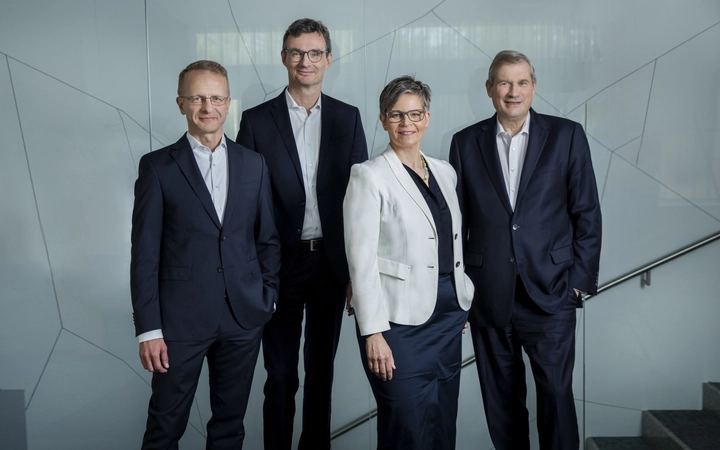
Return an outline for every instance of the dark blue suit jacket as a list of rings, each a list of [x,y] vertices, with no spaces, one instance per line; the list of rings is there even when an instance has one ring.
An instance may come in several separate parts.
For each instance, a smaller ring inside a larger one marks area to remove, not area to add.
[[[455,134],[452,141],[449,158],[458,175],[457,189],[464,222],[466,271],[476,287],[470,320],[477,326],[496,327],[507,325],[511,317],[516,275],[520,275],[530,297],[544,311],[551,314],[558,312],[575,295],[573,289],[596,294],[601,242],[601,213],[588,142],[581,125],[563,118],[538,114],[531,109],[528,145],[514,211],[509,201],[496,146],[496,116],[473,125]]]
[[[275,216],[282,245],[282,258],[281,277],[292,269],[297,254],[303,222],[306,197],[301,167],[288,111],[284,90],[279,96],[244,112],[242,116],[237,142],[246,147],[263,154],[271,176]],[[367,145],[358,108],[321,94],[321,136],[316,189],[325,249],[339,282],[349,282],[349,275],[345,253],[342,206],[352,165],[367,160]]]
[[[135,185],[135,201],[132,220],[131,291],[137,335],[160,328],[166,340],[183,341],[201,341],[214,335],[225,307],[226,293],[235,317],[243,328],[250,329],[263,325],[272,317],[274,304],[278,299],[278,275],[280,264],[280,244],[273,218],[271,190],[268,171],[261,156],[241,147],[226,137],[229,181],[225,214],[221,224],[187,138],[184,134],[176,143],[143,156],[140,161],[138,178]]]

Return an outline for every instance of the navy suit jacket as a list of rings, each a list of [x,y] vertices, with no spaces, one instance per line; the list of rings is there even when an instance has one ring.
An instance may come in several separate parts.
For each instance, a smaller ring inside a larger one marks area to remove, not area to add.
[[[241,119],[237,142],[246,147],[262,154],[269,168],[273,195],[275,216],[282,245],[281,277],[292,269],[297,253],[303,226],[306,197],[301,166],[289,116],[284,90],[279,96],[244,112]],[[356,107],[344,103],[321,93],[321,136],[316,189],[325,250],[329,258],[339,282],[344,283],[350,281],[344,244],[344,232],[342,207],[352,165],[368,159],[366,140],[359,111]]]
[[[574,289],[595,294],[597,286],[601,240],[601,213],[588,141],[580,124],[562,118],[538,114],[531,108],[528,145],[514,211],[511,207],[497,151],[496,136],[496,116],[473,125],[455,134],[452,140],[449,158],[458,175],[458,195],[463,216],[466,271],[476,287],[470,321],[479,327],[498,327],[508,325],[512,313],[516,276],[520,276],[531,299],[546,313],[554,314],[575,297]]]
[[[139,164],[139,175],[135,185],[135,201],[132,220],[131,291],[137,335],[160,328],[166,340],[185,341],[201,341],[213,336],[224,312],[226,294],[236,320],[243,328],[250,329],[263,325],[270,319],[278,296],[278,275],[280,264],[280,244],[273,218],[271,190],[268,171],[261,156],[242,147],[226,138],[228,163],[228,189],[225,215],[221,224],[187,138],[184,134],[176,143],[143,156]]]

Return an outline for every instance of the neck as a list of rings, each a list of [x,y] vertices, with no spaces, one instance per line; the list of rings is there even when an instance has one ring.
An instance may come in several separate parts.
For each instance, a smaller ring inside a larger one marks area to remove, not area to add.
[[[313,86],[314,87],[288,86],[288,92],[293,99],[298,105],[304,107],[309,114],[311,108],[317,104],[321,90],[321,86],[318,85],[317,87]]]
[[[195,134],[189,133],[203,145],[209,148],[213,152],[220,144],[222,140],[223,135],[221,130],[219,132],[211,134]]]
[[[417,172],[424,170],[419,148],[411,148],[395,149],[393,146],[393,149],[399,160],[405,165]]]
[[[506,132],[513,136],[517,135],[522,129],[524,125],[526,118],[521,119],[523,120],[503,121],[501,119],[500,123],[505,131]]]

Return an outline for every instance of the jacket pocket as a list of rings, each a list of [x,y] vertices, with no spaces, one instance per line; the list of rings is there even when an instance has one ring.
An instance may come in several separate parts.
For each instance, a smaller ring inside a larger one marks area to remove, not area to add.
[[[574,252],[573,245],[569,245],[567,246],[552,250],[550,250],[550,255],[552,260],[554,264],[559,264],[565,262],[574,258]]]
[[[467,265],[481,267],[483,262],[483,255],[481,254],[475,253],[468,251],[464,253],[464,263]]]
[[[177,267],[161,266],[159,269],[159,279],[168,280],[188,280],[191,278],[190,273],[190,268],[184,267]]]
[[[410,266],[393,261],[378,257],[378,269],[380,273],[394,277],[399,279],[404,280],[409,277],[411,269]]]

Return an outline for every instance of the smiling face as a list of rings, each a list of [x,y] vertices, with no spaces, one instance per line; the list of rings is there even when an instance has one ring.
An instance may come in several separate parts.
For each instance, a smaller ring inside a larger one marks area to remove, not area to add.
[[[176,101],[182,114],[186,116],[188,127],[188,132],[202,143],[212,149],[219,143],[222,137],[222,127],[229,111],[230,99],[226,100],[224,105],[217,106],[212,104],[206,97],[201,104],[192,104],[186,99],[178,97]],[[180,91],[183,97],[199,96],[204,97],[218,96],[227,98],[229,94],[228,80],[221,75],[206,70],[194,70],[187,73]]]
[[[423,135],[428,126],[429,122],[430,113],[426,111],[424,119],[418,122],[411,122],[407,115],[403,115],[401,122],[393,123],[388,121],[386,114],[380,113],[380,119],[383,127],[388,133],[392,148],[397,151],[405,150],[419,151]],[[418,95],[406,93],[400,96],[397,102],[392,106],[391,110],[405,112],[416,110],[423,110],[423,103],[421,99]]]
[[[493,85],[486,81],[487,94],[491,98],[498,115],[498,119],[504,128],[515,128],[518,124],[521,126],[528,114],[537,85],[533,83],[529,65],[524,60],[514,64],[505,64],[498,68]]]
[[[330,67],[332,60],[332,54],[328,53],[323,55],[318,63],[311,63],[306,54],[300,62],[292,62],[290,56],[282,50],[281,55],[283,63],[288,71],[289,83],[289,87],[293,90],[304,88],[321,87],[324,73],[327,68]],[[306,52],[312,50],[318,50],[323,52],[327,50],[325,40],[321,34],[317,33],[304,33],[297,37],[289,36],[285,44],[285,49],[290,50],[298,50],[302,52]]]

